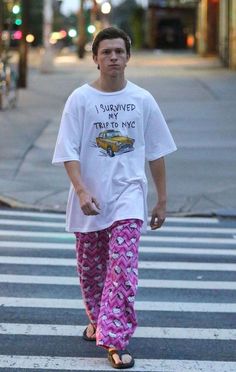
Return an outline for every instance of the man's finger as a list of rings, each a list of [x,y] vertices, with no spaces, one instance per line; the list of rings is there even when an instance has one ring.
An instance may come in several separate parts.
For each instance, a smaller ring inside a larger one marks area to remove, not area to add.
[[[159,228],[162,226],[165,220],[166,219],[159,218],[155,217],[157,218],[152,218],[150,224],[152,230]]]
[[[98,210],[100,210],[100,206],[98,202],[95,198],[92,198],[92,201],[95,205]]]

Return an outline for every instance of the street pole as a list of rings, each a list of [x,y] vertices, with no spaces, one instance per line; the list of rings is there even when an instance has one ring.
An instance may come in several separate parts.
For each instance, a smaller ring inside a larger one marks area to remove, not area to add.
[[[19,63],[18,70],[19,74],[18,83],[18,87],[25,88],[27,87],[27,80],[28,58],[28,47],[26,39],[26,37],[28,33],[29,13],[30,9],[30,0],[21,0],[22,18],[22,23],[21,27],[22,35],[19,46]]]
[[[54,55],[50,42],[50,36],[52,31],[53,11],[53,5],[52,0],[44,0],[43,11],[43,40],[44,50],[42,55],[41,66],[41,72],[44,73],[50,73],[54,71]]]
[[[3,0],[0,0],[0,36],[1,34],[0,41],[0,61],[1,59],[3,48],[3,40],[2,36],[3,28],[4,16],[3,12],[4,12]]]
[[[86,32],[85,28],[86,26],[85,22],[84,7],[84,0],[80,0],[80,8],[78,14],[78,27],[79,31],[78,42],[78,56],[80,59],[84,58],[85,52],[86,36]]]

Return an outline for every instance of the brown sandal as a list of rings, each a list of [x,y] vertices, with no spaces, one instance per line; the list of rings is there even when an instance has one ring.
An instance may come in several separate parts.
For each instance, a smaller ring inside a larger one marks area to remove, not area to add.
[[[133,367],[135,362],[134,359],[130,353],[126,350],[109,350],[108,353],[108,359],[111,364],[113,368],[120,369],[124,369]],[[122,358],[123,355],[130,355],[132,359],[131,360],[129,363],[126,363],[122,362]],[[114,354],[117,354],[119,357],[121,361],[121,362],[117,363],[115,361],[113,357]]]
[[[83,339],[87,341],[96,341],[96,328],[91,324],[89,324],[93,327],[93,331],[94,331],[92,335],[90,336],[91,337],[87,336],[88,327],[90,326],[87,326],[83,333]]]

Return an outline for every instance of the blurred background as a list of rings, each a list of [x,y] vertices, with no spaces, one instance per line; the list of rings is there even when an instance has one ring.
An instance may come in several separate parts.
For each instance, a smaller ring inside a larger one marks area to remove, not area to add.
[[[27,63],[28,50],[39,50],[43,48],[46,53],[42,54],[42,65],[46,61],[47,69],[50,69],[50,58],[57,53],[62,53],[66,50],[77,54],[79,58],[83,58],[85,53],[91,50],[91,43],[95,34],[103,28],[111,24],[122,28],[130,35],[134,49],[190,49],[203,56],[215,54],[219,56],[225,66],[236,69],[236,5],[234,0],[112,0],[66,0],[62,1],[54,0],[0,0],[0,57],[3,61],[9,51],[17,54],[18,71],[19,75],[19,86],[26,87]]]
[[[176,154],[167,159],[169,204],[168,209],[171,213],[219,214],[236,215],[235,131],[236,63],[236,0],[63,0],[0,0],[0,195],[0,203],[5,205],[58,210],[64,211],[67,197],[68,179],[62,170],[50,165],[61,115],[66,99],[73,90],[84,83],[96,79],[97,70],[91,57],[91,47],[94,36],[103,28],[112,25],[122,28],[129,34],[132,42],[132,57],[128,64],[127,78],[150,91],[159,104],[177,144],[178,150]],[[149,211],[155,201],[155,187],[149,189]],[[38,177],[34,177],[36,169]]]

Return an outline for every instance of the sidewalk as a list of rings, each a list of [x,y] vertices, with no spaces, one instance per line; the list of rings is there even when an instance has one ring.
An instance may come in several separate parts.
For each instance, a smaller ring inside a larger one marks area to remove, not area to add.
[[[133,55],[127,70],[127,77],[150,91],[158,101],[178,146],[178,151],[167,158],[169,200],[168,209],[169,213],[188,214],[218,214],[234,215],[236,210],[236,121],[236,73],[222,68],[218,60],[214,58],[203,59],[190,53],[164,53],[156,52],[138,53]],[[28,89],[19,91],[19,104],[15,110],[0,112],[0,199],[2,205],[45,210],[64,211],[69,184],[63,168],[51,166],[51,161],[61,114],[65,101],[72,90],[86,81],[92,81],[97,75],[97,70],[89,55],[82,61],[78,61],[73,55],[62,55],[55,59],[55,72],[51,74],[41,74],[38,69],[39,61],[37,56],[32,57]],[[151,185],[148,200],[151,207],[155,195],[153,186]]]

